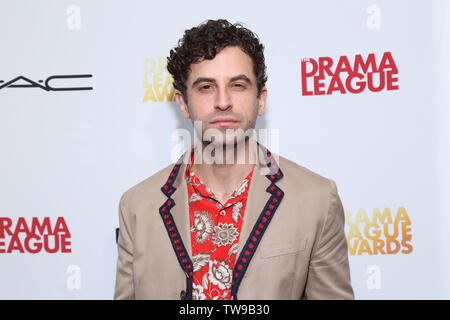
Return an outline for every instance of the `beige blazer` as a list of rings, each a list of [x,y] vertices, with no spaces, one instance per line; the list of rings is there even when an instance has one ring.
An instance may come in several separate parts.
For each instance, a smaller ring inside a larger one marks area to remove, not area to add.
[[[353,299],[354,295],[350,280],[347,244],[344,229],[344,211],[334,182],[315,173],[283,157],[274,154],[258,143],[258,149],[264,153],[264,159],[256,163],[250,186],[238,248],[236,266],[241,265],[241,270],[234,269],[232,293],[234,299]],[[185,152],[178,162],[170,165],[126,191],[120,199],[119,216],[118,258],[114,299],[188,299],[192,297],[192,256],[186,180],[184,174],[190,152]],[[272,172],[265,174],[271,167]]]

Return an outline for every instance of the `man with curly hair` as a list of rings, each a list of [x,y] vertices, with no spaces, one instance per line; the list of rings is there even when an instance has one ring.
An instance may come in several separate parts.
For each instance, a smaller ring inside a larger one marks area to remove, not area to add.
[[[119,251],[114,299],[353,299],[344,224],[344,211],[334,182],[272,152],[258,142],[253,135],[257,117],[265,113],[267,92],[264,47],[255,34],[241,24],[221,19],[207,21],[185,32],[177,47],[170,51],[167,68],[174,78],[175,98],[183,116],[192,120],[197,136],[194,143],[178,160],[125,192],[121,198],[119,208],[120,233],[118,239]]]

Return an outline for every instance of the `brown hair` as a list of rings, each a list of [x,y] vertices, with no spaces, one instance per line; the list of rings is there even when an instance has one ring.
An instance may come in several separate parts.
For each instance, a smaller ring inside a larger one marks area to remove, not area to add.
[[[230,46],[237,46],[244,52],[249,55],[253,62],[253,68],[257,83],[258,97],[267,80],[265,61],[263,52],[265,47],[260,43],[257,35],[239,23],[232,24],[223,18],[218,20],[208,20],[198,26],[185,31],[184,35],[178,42],[178,46],[170,51],[170,57],[168,57],[167,71],[174,77],[174,87],[182,93],[187,102],[186,89],[186,81],[189,75],[190,69],[190,65],[203,59],[211,60],[224,48]]]

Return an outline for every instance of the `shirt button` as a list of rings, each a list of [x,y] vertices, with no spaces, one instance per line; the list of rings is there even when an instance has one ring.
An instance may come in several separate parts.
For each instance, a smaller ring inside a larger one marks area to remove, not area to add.
[[[225,210],[221,210],[220,213],[222,216],[225,216],[226,213]]]
[[[183,289],[180,293],[180,298],[181,300],[185,300],[186,296],[186,291],[184,290]]]

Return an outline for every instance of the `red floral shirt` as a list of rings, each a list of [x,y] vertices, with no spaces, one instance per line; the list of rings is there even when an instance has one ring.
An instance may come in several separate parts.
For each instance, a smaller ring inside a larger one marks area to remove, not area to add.
[[[212,192],[194,173],[191,168],[194,158],[194,151],[191,156],[191,162],[187,167],[185,177],[187,181],[191,237],[193,261],[193,287],[192,300],[231,300],[231,293],[232,279],[240,233],[253,169],[223,205]]]

